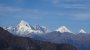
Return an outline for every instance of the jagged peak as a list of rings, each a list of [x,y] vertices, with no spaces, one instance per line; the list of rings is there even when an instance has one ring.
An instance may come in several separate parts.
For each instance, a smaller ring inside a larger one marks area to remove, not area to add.
[[[22,26],[20,27],[26,27],[30,28],[31,27],[29,23],[23,20],[21,20],[19,24],[16,26],[18,27]]]
[[[24,25],[29,26],[29,23],[23,20],[20,20],[22,21],[18,24],[20,25]]]
[[[32,32],[32,26],[29,25],[29,23],[23,20],[21,20],[21,22],[17,25],[16,29],[17,27],[18,31],[24,32],[27,31]]]
[[[67,32],[72,33],[66,26],[62,26],[55,31],[58,31],[62,33]]]
[[[42,33],[46,32],[45,28],[43,28],[43,27],[39,25],[33,26],[29,25],[29,23],[23,20],[21,20],[21,22],[17,25],[17,29],[18,31],[16,32],[23,32],[36,33]]]
[[[79,33],[85,33],[87,32],[83,30],[85,29],[81,29]]]
[[[42,31],[44,33],[48,32],[47,28],[45,26],[35,25],[34,28],[35,30]]]

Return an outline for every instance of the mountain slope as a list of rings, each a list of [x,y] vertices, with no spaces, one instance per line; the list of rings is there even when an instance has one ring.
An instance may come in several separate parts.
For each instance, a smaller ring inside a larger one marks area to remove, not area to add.
[[[63,43],[65,44],[58,44],[47,42],[40,41],[34,40],[30,38],[24,37],[20,37],[12,35],[12,34],[0,27],[0,50],[76,50],[76,47],[72,46],[74,45],[67,44]]]
[[[66,43],[71,44],[75,46],[77,46],[78,50],[89,50],[90,48],[89,49],[90,43],[90,34],[81,34],[83,33],[75,34],[69,33],[67,32],[63,33],[63,34],[57,31],[52,32],[48,33],[44,36],[43,37],[47,38],[44,40],[54,43],[58,43],[58,44],[62,43]]]

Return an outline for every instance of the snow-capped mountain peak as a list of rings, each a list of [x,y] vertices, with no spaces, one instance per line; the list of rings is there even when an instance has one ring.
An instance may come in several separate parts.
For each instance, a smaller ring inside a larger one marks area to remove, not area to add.
[[[83,30],[85,29],[81,29],[79,33],[87,33]]]
[[[11,27],[4,27],[5,30],[7,30],[12,33],[19,36],[29,36],[31,34],[40,34],[47,33],[47,28],[46,27],[38,26],[40,25],[32,26],[27,22],[23,20],[21,20],[21,22],[15,27],[9,26]]]
[[[21,20],[21,22],[17,25],[16,29],[17,27],[17,32],[20,33],[29,32],[33,32],[32,28],[33,27],[29,25],[29,23],[23,20]]]
[[[23,20],[21,20],[21,22],[17,25],[23,27],[28,27],[29,28],[30,27],[29,23]]]
[[[67,32],[72,33],[66,26],[62,26],[55,31],[58,31],[62,33]]]

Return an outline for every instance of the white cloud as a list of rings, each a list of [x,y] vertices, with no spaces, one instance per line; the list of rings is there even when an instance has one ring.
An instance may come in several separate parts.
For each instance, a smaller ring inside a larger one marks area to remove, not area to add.
[[[36,9],[31,9],[21,8],[10,6],[8,6],[0,5],[0,17],[4,16],[5,17],[11,17],[24,18],[22,17],[33,19],[40,19],[44,17],[46,17],[55,16],[56,14],[55,13],[42,10]]]
[[[87,5],[81,4],[64,4],[63,7],[68,8],[87,8]]]
[[[60,3],[61,0],[41,0],[44,1],[49,2],[53,4],[56,4]]]
[[[81,21],[90,20],[90,12],[75,12],[77,13],[73,12],[72,13],[70,12],[67,13],[65,12],[61,13],[56,14],[60,17],[63,17],[61,16],[66,17],[67,17],[71,20],[80,20]]]
[[[66,8],[73,8],[84,9],[89,9],[90,8],[89,4],[73,4],[67,3],[69,4],[64,3],[64,4],[53,5],[56,7],[61,8],[59,7]]]
[[[16,2],[21,3],[22,3],[26,0],[16,0]]]
[[[60,3],[60,0],[52,0],[53,5],[54,4],[56,4]]]
[[[77,20],[90,20],[90,13],[79,13],[81,14],[77,14],[71,15]]]
[[[60,8],[58,7],[69,8],[90,8],[90,1],[89,0],[85,1],[87,0],[48,0],[48,2],[51,2],[53,6],[57,7]]]
[[[24,8],[17,8],[17,7],[12,7],[12,6],[4,6],[4,5],[0,5],[0,17],[5,16],[5,17],[20,17],[20,18],[23,16],[23,17],[26,17],[26,18],[31,18],[31,19],[39,19],[40,14],[39,14],[39,10],[36,9],[24,9]],[[41,12],[40,13],[41,13]]]
[[[63,12],[51,12],[42,10],[34,9],[27,9],[14,7],[8,6],[0,5],[0,16],[10,16],[14,17],[12,16],[17,17],[23,17],[21,16],[25,17],[24,16],[27,18],[35,19],[39,19],[46,16],[48,17],[52,16],[53,17],[66,15],[67,16],[72,16],[70,17],[76,20],[90,20],[90,13],[89,12],[87,13],[83,13],[77,12],[79,13],[75,13],[67,12],[69,13]],[[78,4],[65,4],[61,6],[67,7],[71,7],[74,8],[72,7],[81,8],[86,8],[87,10],[88,5]],[[89,8],[88,7],[88,9],[89,9]],[[73,11],[74,11],[74,10],[73,9]]]

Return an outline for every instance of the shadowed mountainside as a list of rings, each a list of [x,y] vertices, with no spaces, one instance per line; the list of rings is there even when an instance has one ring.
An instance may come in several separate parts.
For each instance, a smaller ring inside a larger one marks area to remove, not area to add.
[[[73,46],[69,44],[56,44],[48,42],[40,41],[34,40],[30,38],[24,37],[20,37],[12,35],[12,34],[0,27],[0,50],[75,50],[77,49]]]

